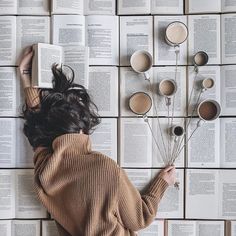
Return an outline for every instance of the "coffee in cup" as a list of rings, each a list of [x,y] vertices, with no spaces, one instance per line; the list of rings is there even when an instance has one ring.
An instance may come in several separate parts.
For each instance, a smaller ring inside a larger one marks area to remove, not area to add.
[[[198,106],[198,107],[197,111],[200,119],[206,121],[212,121],[218,118],[220,114],[221,110],[220,104],[217,101],[213,100],[203,100]]]
[[[209,58],[207,53],[202,51],[197,52],[194,56],[193,59],[193,61],[195,66],[203,66],[207,64],[208,62],[208,60]]]
[[[129,100],[129,107],[132,112],[138,115],[143,115],[145,114],[151,109],[152,105],[152,100],[150,96],[146,93],[142,92],[137,92],[132,95]]]
[[[213,79],[211,78],[206,78],[202,80],[202,89],[207,90],[213,88],[215,83]]]
[[[178,21],[175,21],[171,23],[167,26],[165,33],[165,38],[167,43],[172,46],[176,46],[181,44],[186,41],[186,40],[188,36],[188,29],[186,25],[182,22]]]
[[[131,57],[130,60],[131,67],[134,68],[132,69],[138,73],[144,73],[146,79],[150,80],[150,76],[148,72],[148,71],[152,66],[153,61],[152,57],[150,53],[144,50],[139,50],[135,52],[134,52]]]
[[[174,136],[180,137],[181,136],[184,134],[184,128],[182,126],[176,125],[174,126],[172,126],[171,129],[171,134]]]
[[[166,79],[162,80],[159,84],[159,92],[162,96],[169,97],[170,97],[176,93],[177,87],[176,82],[173,80],[169,79]]]

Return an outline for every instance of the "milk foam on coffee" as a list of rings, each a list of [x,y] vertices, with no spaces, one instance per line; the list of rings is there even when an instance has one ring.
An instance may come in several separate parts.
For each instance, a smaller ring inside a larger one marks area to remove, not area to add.
[[[176,88],[175,87],[174,83],[170,80],[164,80],[163,82],[162,80],[159,86],[159,89],[162,95],[163,94],[165,96],[169,96],[173,95],[173,92],[174,94]]]
[[[184,42],[186,40],[188,33],[186,26],[183,23],[179,22],[173,22],[167,27],[166,32],[166,37],[168,41],[174,44],[180,44]]]
[[[142,92],[138,92],[131,96],[130,100],[129,101],[129,106],[132,112],[142,115],[147,113],[150,109],[152,105],[152,102],[150,96],[147,94]]]
[[[207,102],[202,103],[199,108],[199,114],[204,120],[208,120],[208,121],[212,120],[217,116],[218,112],[218,108],[217,107],[215,103],[214,105],[214,103],[210,101],[205,101]]]
[[[213,87],[214,85],[214,80],[210,78],[206,78],[208,79],[204,79],[202,83],[203,87],[207,89],[209,89]]]
[[[198,52],[194,57],[194,63],[199,66],[203,66],[204,65],[208,62],[208,58],[207,54],[206,54],[202,52]]]
[[[140,72],[144,72],[148,70],[150,67],[151,61],[148,55],[144,53],[140,52],[139,54],[138,52],[132,60],[132,65],[135,70]]]

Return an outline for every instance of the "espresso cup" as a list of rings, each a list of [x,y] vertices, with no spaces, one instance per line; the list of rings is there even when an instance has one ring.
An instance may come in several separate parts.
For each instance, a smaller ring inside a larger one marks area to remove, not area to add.
[[[217,101],[208,99],[203,101],[198,105],[197,111],[198,115],[200,119],[200,120],[207,121],[212,121],[216,119],[220,116],[221,111],[221,107],[219,103]]]
[[[206,78],[202,80],[202,85],[201,83],[202,88],[204,91],[210,89],[214,87],[215,81],[211,78]]]
[[[177,89],[177,86],[175,81],[171,79],[166,79],[162,80],[159,84],[159,91],[160,95],[167,97],[171,97],[172,96],[176,93]]]
[[[207,64],[209,59],[208,55],[207,53],[203,51],[200,51],[196,53],[193,58],[193,62],[195,66],[203,66]]]
[[[143,92],[135,92],[129,99],[129,107],[132,112],[138,115],[144,115],[151,109],[152,105],[152,100],[150,96],[147,93]]]
[[[148,72],[152,66],[153,62],[153,60],[152,55],[148,52],[144,50],[139,50],[135,52],[134,52],[131,57],[130,59],[130,63],[133,70],[138,73],[143,73],[145,77],[145,79],[149,80],[150,79],[150,75]]]
[[[175,21],[171,23],[167,26],[165,33],[165,39],[168,44],[172,46],[176,46],[181,44],[187,40],[188,36],[188,29],[186,25],[182,22],[178,21]]]
[[[171,135],[174,136],[180,137],[181,136],[184,134],[184,128],[183,127],[178,125],[175,125],[171,127]]]

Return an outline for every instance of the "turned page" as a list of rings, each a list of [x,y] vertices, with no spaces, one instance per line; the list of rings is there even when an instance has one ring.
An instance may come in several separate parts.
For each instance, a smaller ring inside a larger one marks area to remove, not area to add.
[[[119,25],[118,16],[95,16],[86,16],[86,44],[90,49],[90,65],[119,65]]]
[[[236,14],[223,14],[225,15],[221,15],[221,22],[222,44],[221,46],[222,50],[222,64],[232,64],[236,63],[236,27],[235,29],[236,21]]]
[[[50,1],[46,0],[30,0],[32,1],[26,0],[18,0],[18,7],[17,14],[22,15],[49,15],[49,5]]]
[[[138,191],[142,192],[149,183],[151,179],[151,169],[125,169],[125,171],[128,177],[132,184],[136,187]]]
[[[175,21],[179,21],[187,25],[187,17],[185,16],[154,16],[154,64],[157,65],[175,65],[176,63],[176,56],[175,49],[174,47],[167,44],[165,37],[165,31],[168,25],[173,22]],[[184,43],[180,45],[178,59],[178,64],[181,65],[186,65],[187,63],[187,41],[184,42]]]
[[[117,0],[118,10],[118,15],[125,15],[146,14],[150,14],[150,0]]]
[[[15,65],[16,63],[16,17],[14,16],[0,16],[0,65]]]
[[[190,123],[187,130],[188,137],[190,137],[194,130],[196,130],[187,145],[188,149],[188,167],[200,167],[198,168],[220,167],[220,121],[219,119],[210,122],[206,122],[196,129],[197,125],[200,119],[193,118]]]
[[[16,91],[16,85],[17,81],[16,74],[16,69],[12,67],[1,67],[0,70],[0,115],[3,116],[16,116],[17,114],[17,110],[16,108],[17,104],[16,94],[20,91]]]
[[[199,236],[197,235],[196,234],[196,223],[195,221],[179,220],[168,220],[167,223],[167,231],[166,236],[184,236],[182,235],[189,236]]]
[[[16,15],[17,13],[17,0],[3,0],[5,1],[0,1],[0,15]]]
[[[161,219],[166,218],[183,218],[184,216],[184,173],[183,169],[176,169],[176,180],[179,184],[179,189],[174,186],[169,186],[159,204],[156,217]],[[152,178],[154,178],[160,170],[161,169],[153,169],[152,172]]]
[[[91,135],[92,150],[100,152],[105,155],[117,162],[117,120],[113,118],[102,118],[101,123],[99,124]]]
[[[40,43],[49,43],[50,41],[50,19],[49,17],[25,16],[18,16],[17,19],[17,49],[16,47],[17,53],[17,63],[18,65],[22,57],[23,49],[33,44]]]
[[[120,64],[121,66],[125,66],[130,65],[130,58],[133,53],[138,50],[144,50],[148,51],[152,56],[153,54],[153,20],[151,16],[123,16],[125,17],[120,17]]]
[[[3,236],[12,236],[11,231],[11,220],[0,220],[0,231],[2,235]]]
[[[197,0],[199,1],[193,0],[185,0],[185,12],[186,14],[199,13],[208,13],[221,12],[221,0]]]
[[[219,66],[207,66],[199,67],[198,69],[198,73],[196,73],[196,71],[194,67],[189,65],[188,70],[188,101],[187,101],[189,105],[188,108],[188,114],[189,116],[193,115],[197,115],[197,107],[196,107],[199,103],[200,102],[206,99],[210,99],[217,100],[220,104],[221,100],[220,98],[221,96],[221,80],[222,80],[220,76],[221,71],[221,67]],[[207,78],[210,78],[214,80],[214,84],[212,88],[207,90],[203,92],[202,81]],[[192,97],[191,95],[192,92]]]
[[[15,211],[16,218],[46,218],[47,215],[46,210],[41,204],[38,199],[35,192],[34,188],[33,179],[33,174],[34,170],[32,169],[17,169],[19,170],[15,170],[16,194],[15,202],[16,206]]]
[[[120,67],[120,108],[121,116],[132,116],[136,115],[129,109],[129,99],[132,95],[138,91],[141,91],[146,93],[152,96],[151,93],[150,88],[150,84],[145,78],[143,74],[139,74],[133,71],[131,67]],[[152,74],[152,69],[149,71],[150,75],[150,80],[152,84],[153,79]],[[148,115],[152,115],[153,109],[152,107],[147,114]]]
[[[120,165],[123,167],[152,167],[152,138],[151,133],[146,122],[145,122],[140,118],[122,118],[120,121]]]
[[[188,59],[189,64],[193,64],[193,55],[199,51],[203,51],[207,53],[209,57],[208,65],[209,64],[219,64],[221,63],[220,38],[220,15],[189,15],[188,18],[189,35],[188,42],[189,42],[188,47]]]
[[[211,235],[224,236],[224,221],[196,221],[196,236],[207,236]]]
[[[219,185],[218,187],[219,179],[219,174],[218,170],[213,170],[207,169],[209,170],[197,169],[188,169],[186,173],[186,183],[185,210],[186,218],[195,219],[218,219],[219,190]]]
[[[46,221],[48,220],[43,220],[42,223],[42,236],[58,236],[59,232],[58,231],[57,226],[55,222],[55,221],[52,220],[48,221],[50,220]]]
[[[164,220],[154,220],[149,226],[144,229],[143,229],[138,232],[138,236],[163,236],[164,234]]]
[[[151,0],[151,14],[183,14],[183,1],[185,0]]]
[[[172,96],[169,111],[170,116],[184,116],[186,113],[186,67],[179,67],[177,68],[177,72],[175,75],[175,67],[171,66],[173,67],[154,67],[153,70],[153,82],[154,100],[157,110],[157,115],[160,116],[168,116],[168,107],[166,104],[166,99],[164,96],[160,95],[158,86],[162,80],[167,79],[167,78],[175,81],[177,86],[177,90],[175,94],[175,96]],[[153,112],[155,116],[156,114],[155,109],[153,107]],[[174,110],[173,108],[174,105]],[[173,110],[174,112],[171,111]]]
[[[236,1],[232,0],[221,0],[222,12],[235,12],[236,10]]]
[[[116,11],[116,0],[84,0],[84,14],[87,15],[115,15]]]
[[[40,229],[40,220],[13,220],[12,223],[12,236],[24,236],[29,235],[29,233],[33,236],[41,236]]]
[[[232,115],[236,115],[236,79],[235,81],[236,73],[236,65],[229,65],[225,66],[222,66],[221,69],[221,98],[222,114],[228,116]]]
[[[236,174],[235,170],[219,170],[219,174],[220,178],[219,183],[219,204],[218,202],[219,210],[219,218],[230,219],[235,220],[236,218],[236,200],[235,196],[236,190]]]
[[[99,115],[102,116],[118,116],[118,69],[119,68],[115,67],[101,66],[103,67],[90,67],[89,70],[89,74],[88,91],[92,98],[92,100],[96,102],[96,107],[97,105]]]
[[[52,4],[51,8],[52,14],[78,14],[82,15],[84,12],[83,7],[84,9],[84,4],[83,6],[84,0],[69,0],[71,1],[65,0],[52,0]]]
[[[0,194],[1,198],[0,207],[0,219],[5,219],[14,218],[15,216],[15,181],[14,170],[6,170],[1,169],[0,172]]]

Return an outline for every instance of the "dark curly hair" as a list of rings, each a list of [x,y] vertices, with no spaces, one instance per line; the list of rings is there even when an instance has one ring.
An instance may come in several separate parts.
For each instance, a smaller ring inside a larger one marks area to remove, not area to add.
[[[91,134],[93,131],[95,126],[100,123],[100,119],[97,113],[98,109],[91,99],[85,88],[81,85],[74,83],[74,71],[69,67],[73,73],[70,79],[63,71],[61,66],[59,69],[57,64],[52,67],[53,78],[52,83],[54,88],[50,89],[40,89],[39,96],[40,100],[40,104],[37,109],[33,109],[24,104],[23,109],[23,116],[25,120],[23,131],[27,137],[31,145],[34,149],[40,146],[51,148],[53,140],[58,136],[69,133],[78,133],[81,131],[86,134]]]

